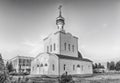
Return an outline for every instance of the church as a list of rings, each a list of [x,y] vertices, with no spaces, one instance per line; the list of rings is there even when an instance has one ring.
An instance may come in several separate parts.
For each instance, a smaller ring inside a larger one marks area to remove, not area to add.
[[[69,74],[74,75],[78,75],[93,74],[92,63],[92,61],[88,59],[82,57],[81,53],[78,50],[78,37],[74,36],[70,33],[66,32],[64,28],[65,23],[65,19],[66,18],[62,17],[61,7],[63,6],[59,6],[59,15],[56,19],[57,31],[53,33],[47,37],[43,40],[44,42],[44,53],[39,53],[34,59],[31,63],[31,75],[55,75],[59,76],[66,72]]]

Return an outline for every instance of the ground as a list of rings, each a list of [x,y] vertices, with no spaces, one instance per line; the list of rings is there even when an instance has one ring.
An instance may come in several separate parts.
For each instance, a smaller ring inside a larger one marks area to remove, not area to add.
[[[74,78],[75,82],[76,83],[120,83],[120,74],[118,73],[114,74],[116,73],[112,74],[95,74],[91,77],[79,78]]]
[[[75,82],[76,83],[120,83],[120,73],[115,73],[117,74],[114,73],[112,74],[95,74],[92,76],[86,77],[82,77],[76,76],[78,77],[73,77],[73,79]],[[31,80],[35,82],[34,83],[58,83],[58,79],[54,78],[42,78],[44,79],[39,78],[35,78]],[[34,82],[29,81],[27,82],[24,83],[32,83]]]

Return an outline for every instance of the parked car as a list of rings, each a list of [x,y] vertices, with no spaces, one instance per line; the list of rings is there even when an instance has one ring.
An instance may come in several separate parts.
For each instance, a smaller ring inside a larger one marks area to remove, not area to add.
[[[97,68],[92,71],[95,73],[104,73],[105,71],[105,69],[103,68]]]

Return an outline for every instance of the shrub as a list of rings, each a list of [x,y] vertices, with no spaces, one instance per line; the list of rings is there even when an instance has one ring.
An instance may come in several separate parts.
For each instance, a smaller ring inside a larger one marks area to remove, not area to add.
[[[64,74],[61,76],[60,83],[74,83],[74,82],[71,75]]]

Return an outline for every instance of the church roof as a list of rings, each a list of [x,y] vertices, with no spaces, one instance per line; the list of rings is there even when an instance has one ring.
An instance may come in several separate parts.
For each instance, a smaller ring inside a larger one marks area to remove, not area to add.
[[[81,53],[78,51],[78,57],[82,59],[83,58]]]
[[[74,57],[66,55],[57,54],[53,53],[43,52],[43,53],[39,53],[36,57],[36,58],[40,56],[41,54],[45,54],[45,53],[51,55],[55,55],[59,58],[62,59],[75,60],[84,61],[89,62],[93,62],[91,60],[81,57],[77,56],[79,57]],[[35,58],[34,57],[34,59],[35,59]]]
[[[78,60],[82,61],[93,62],[91,60],[84,58],[75,57],[64,55],[56,54],[59,58],[64,59],[65,59]]]

